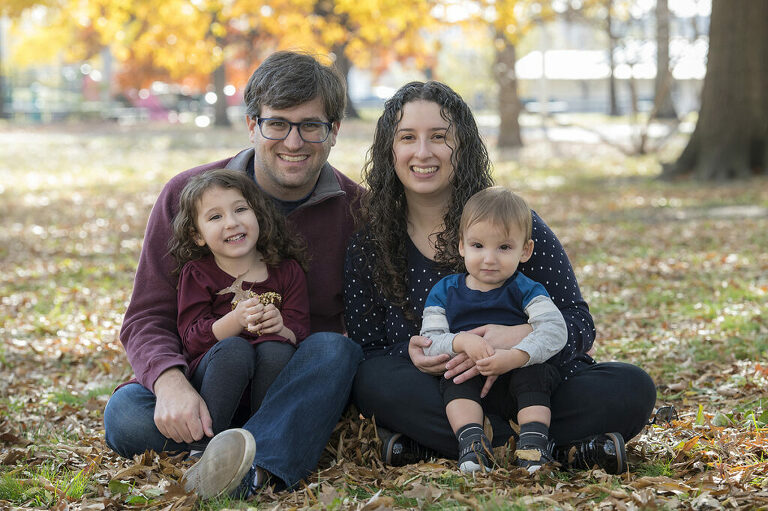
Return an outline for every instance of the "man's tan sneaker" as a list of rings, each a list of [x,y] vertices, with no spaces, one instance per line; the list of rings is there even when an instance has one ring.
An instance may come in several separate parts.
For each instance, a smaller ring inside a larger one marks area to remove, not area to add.
[[[253,466],[256,449],[255,441],[251,433],[244,429],[235,428],[227,430],[216,435],[209,443],[199,461],[188,470],[183,478],[186,491],[193,491],[203,499],[208,499],[223,495],[228,495],[239,486],[243,479]]]

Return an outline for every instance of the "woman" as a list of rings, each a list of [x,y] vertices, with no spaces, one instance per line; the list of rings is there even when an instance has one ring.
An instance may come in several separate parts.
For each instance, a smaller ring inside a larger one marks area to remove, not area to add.
[[[349,336],[361,344],[366,355],[358,370],[353,389],[353,400],[365,416],[374,416],[378,425],[397,432],[384,439],[383,461],[393,464],[411,462],[426,455],[423,446],[449,458],[455,458],[458,444],[445,415],[437,379],[430,376],[444,374],[458,383],[478,374],[471,361],[461,354],[448,361],[448,355],[425,356],[430,340],[418,336],[424,302],[432,286],[447,274],[465,271],[458,250],[459,221],[464,203],[473,193],[492,185],[490,161],[469,107],[452,89],[438,82],[413,82],[401,87],[385,105],[362,176],[370,192],[364,197],[362,230],[350,242],[345,265],[345,318]],[[558,239],[534,211],[533,220],[534,255],[519,268],[528,278],[543,283],[568,325],[568,344],[552,360],[564,380],[551,397],[552,417],[550,435],[558,459],[569,466],[589,468],[595,463],[614,474],[626,469],[624,442],[641,432],[655,404],[655,385],[642,369],[623,363],[596,363],[588,354],[596,331],[568,259]],[[494,446],[505,442],[512,431],[496,418],[513,418],[516,405],[499,382],[484,390],[483,408],[495,427]],[[474,331],[496,347],[513,347],[533,329],[528,324],[509,327],[489,324]],[[565,452],[573,455],[566,463]]]

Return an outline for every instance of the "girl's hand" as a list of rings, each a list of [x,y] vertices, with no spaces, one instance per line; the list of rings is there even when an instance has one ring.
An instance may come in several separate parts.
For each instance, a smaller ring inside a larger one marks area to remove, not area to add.
[[[232,312],[240,325],[244,329],[250,330],[250,326],[260,317],[260,314],[263,309],[263,305],[261,305],[257,298],[250,298],[246,300],[240,300]]]
[[[259,305],[262,309],[253,315],[259,317],[254,319],[252,325],[248,328],[250,332],[255,332],[259,335],[270,334],[279,334],[283,329],[284,325],[282,316],[280,312],[273,304],[264,305],[260,304]]]
[[[413,336],[410,340],[408,350],[410,358],[413,364],[422,372],[436,376],[442,375],[446,368],[446,363],[451,357],[447,354],[442,354],[434,356],[426,356],[424,353],[424,348],[429,347],[432,342],[429,338],[421,336]]]
[[[265,307],[264,305],[259,302],[256,298],[247,300],[251,303],[246,310],[246,329],[251,332],[255,331],[255,327],[262,319]]]

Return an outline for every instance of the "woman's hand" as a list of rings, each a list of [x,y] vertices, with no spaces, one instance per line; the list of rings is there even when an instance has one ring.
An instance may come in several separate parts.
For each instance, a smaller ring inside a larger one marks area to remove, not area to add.
[[[466,353],[460,353],[445,364],[446,371],[444,376],[448,379],[454,378],[453,379],[455,383],[462,383],[479,374],[474,362]]]
[[[442,375],[446,369],[446,363],[451,357],[447,354],[442,354],[434,356],[428,356],[424,354],[424,349],[430,346],[432,342],[429,338],[421,336],[413,336],[410,340],[408,350],[410,358],[413,364],[422,372],[436,376]]]
[[[478,327],[467,332],[484,338],[490,346],[496,349],[508,349],[515,346],[533,330],[529,324],[510,326],[505,326],[493,324]],[[464,354],[459,354],[447,363],[445,375],[446,378],[453,378],[455,383],[462,383],[480,374],[479,371],[472,360]],[[494,380],[488,379],[483,391],[487,393]]]
[[[454,382],[458,384],[466,381],[480,374],[478,367],[475,364],[465,353],[460,353],[446,364],[447,371],[445,373],[444,377],[449,378],[453,378]],[[498,376],[493,375],[487,377],[481,392],[481,398],[486,397]]]
[[[509,349],[517,345],[529,334],[534,330],[530,325],[526,323],[521,325],[507,326],[492,324],[484,325],[468,331],[482,337],[494,348]]]

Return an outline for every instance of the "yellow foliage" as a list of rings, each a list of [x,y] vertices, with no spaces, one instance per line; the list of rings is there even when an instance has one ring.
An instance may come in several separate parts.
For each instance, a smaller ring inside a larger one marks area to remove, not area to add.
[[[430,14],[436,0],[415,0],[409,3],[398,0],[273,0],[266,4],[243,0],[57,0],[4,0],[2,12],[20,14],[31,6],[48,4],[48,15],[42,24],[25,33],[16,45],[15,64],[27,66],[56,59],[81,60],[97,55],[106,46],[134,81],[144,83],[153,75],[178,79],[187,76],[206,77],[225,60],[239,67],[253,67],[269,51],[275,48],[305,49],[317,54],[343,53],[355,64],[366,67],[382,66],[395,59],[419,59],[429,52],[423,38],[425,33],[435,22]]]
[[[27,10],[33,7],[46,7],[55,4],[55,0],[3,0],[0,4],[0,15],[7,16],[11,18],[17,18],[23,14]]]

